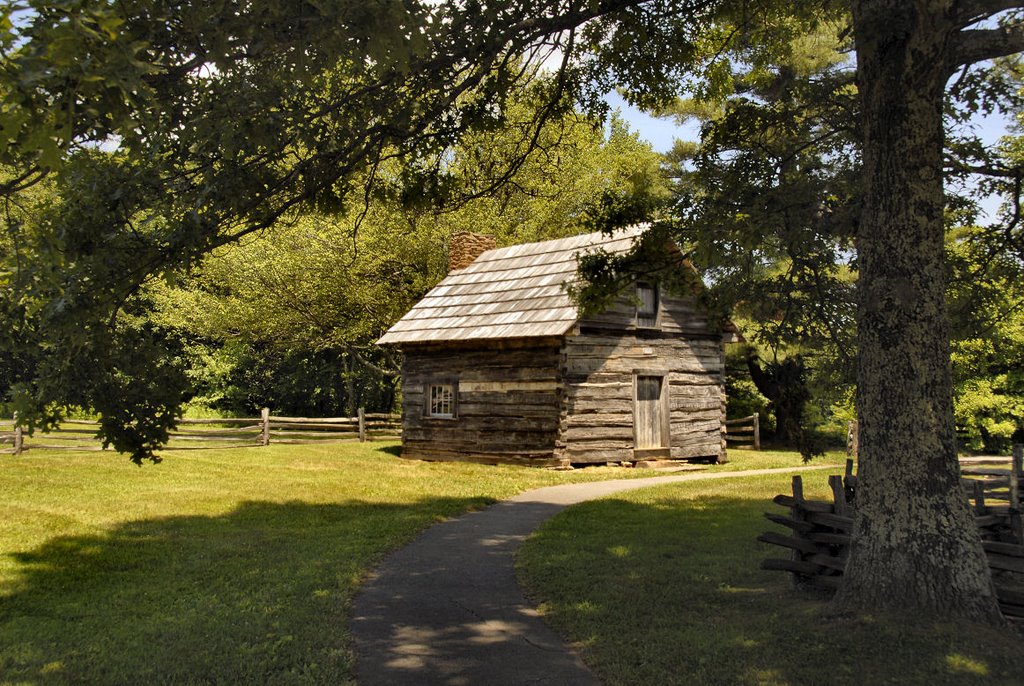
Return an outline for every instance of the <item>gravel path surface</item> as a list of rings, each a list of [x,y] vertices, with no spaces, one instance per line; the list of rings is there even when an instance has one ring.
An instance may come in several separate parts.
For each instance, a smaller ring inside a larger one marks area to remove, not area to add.
[[[577,655],[542,621],[515,581],[514,554],[521,543],[543,522],[567,506],[611,494],[677,482],[735,478],[754,475],[837,468],[822,466],[707,473],[688,473],[640,479],[628,479],[553,486],[530,491],[482,510],[433,526],[408,545],[387,557],[355,599],[351,627],[357,660],[356,669],[358,686],[385,685],[519,686],[528,684],[595,685],[599,683]]]

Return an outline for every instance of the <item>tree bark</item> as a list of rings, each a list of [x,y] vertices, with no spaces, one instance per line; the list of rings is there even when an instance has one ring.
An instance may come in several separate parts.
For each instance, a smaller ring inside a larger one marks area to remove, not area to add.
[[[858,407],[860,420],[860,455],[857,509],[850,559],[834,608],[840,612],[895,610],[996,622],[1000,616],[987,563],[960,479],[954,429],[945,295],[942,155],[944,140],[942,110],[947,75],[946,45],[957,30],[952,21],[954,0],[854,0],[853,4],[864,143],[864,201],[858,233],[859,297]]]

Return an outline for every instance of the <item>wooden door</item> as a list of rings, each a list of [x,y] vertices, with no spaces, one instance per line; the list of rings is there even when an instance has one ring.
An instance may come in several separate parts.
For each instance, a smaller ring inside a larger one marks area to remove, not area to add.
[[[665,439],[665,413],[662,395],[662,377],[652,376],[636,376],[636,391],[635,414],[634,418],[636,439],[636,449],[662,448],[667,446]]]

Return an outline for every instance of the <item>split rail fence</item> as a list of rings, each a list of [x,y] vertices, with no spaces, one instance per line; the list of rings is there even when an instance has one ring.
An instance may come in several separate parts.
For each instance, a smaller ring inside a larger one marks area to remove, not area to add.
[[[726,440],[730,443],[742,445],[750,445],[753,450],[760,450],[760,439],[759,416],[757,413],[750,416],[726,421]]]
[[[272,443],[300,444],[384,440],[398,440],[401,435],[400,415],[380,413],[365,413],[361,407],[355,417],[316,418],[272,416],[268,408],[263,408],[260,417],[239,418],[179,419],[177,429],[170,432],[169,450],[266,446]],[[97,441],[98,422],[90,420],[64,420],[58,428],[31,436],[19,425],[16,414],[12,421],[0,422],[0,454],[18,455],[31,450],[97,451],[105,450]]]
[[[774,503],[789,509],[788,514],[764,513],[768,520],[788,528],[791,533],[767,532],[758,537],[759,541],[790,550],[789,559],[771,558],[761,561],[762,569],[790,572],[797,587],[814,587],[829,590],[838,588],[847,560],[856,501],[857,476],[853,474],[853,461],[848,459],[845,476],[829,476],[833,502],[805,500],[801,476],[793,476],[791,495],[777,495]],[[1024,445],[1014,445],[1012,458],[964,458],[962,469],[966,491],[970,500],[996,588],[997,597],[1004,616],[1024,620],[1024,530],[1022,526],[1022,498],[1021,487],[1024,477]]]

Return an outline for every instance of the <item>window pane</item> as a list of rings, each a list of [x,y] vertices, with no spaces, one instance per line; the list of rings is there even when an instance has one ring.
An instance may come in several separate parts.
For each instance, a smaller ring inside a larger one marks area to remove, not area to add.
[[[660,399],[661,395],[661,377],[644,377],[642,376],[637,378],[637,397],[638,401],[656,401]]]
[[[429,386],[428,403],[428,415],[436,417],[447,417],[449,418],[454,416],[454,388],[452,384],[434,384]]]
[[[638,301],[637,312],[637,326],[656,326],[658,305],[656,289],[652,285],[641,282],[637,284],[637,297]]]

